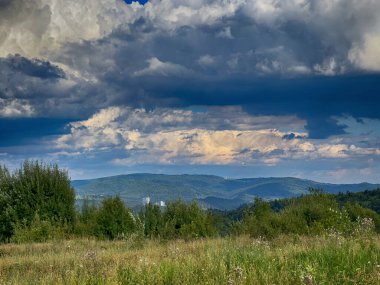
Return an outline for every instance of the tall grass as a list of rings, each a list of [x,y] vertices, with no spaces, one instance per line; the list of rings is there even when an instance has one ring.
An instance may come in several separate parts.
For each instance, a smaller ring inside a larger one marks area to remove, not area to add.
[[[380,237],[343,238],[339,237],[308,237],[284,236],[268,241],[241,236],[236,238],[198,240],[189,242],[181,241],[174,241],[163,243],[148,241],[141,247],[136,247],[134,240],[109,242],[86,239],[69,240],[60,242],[41,243],[14,245],[16,244],[0,245],[0,284],[182,284],[224,284],[228,285],[243,284],[380,284]]]

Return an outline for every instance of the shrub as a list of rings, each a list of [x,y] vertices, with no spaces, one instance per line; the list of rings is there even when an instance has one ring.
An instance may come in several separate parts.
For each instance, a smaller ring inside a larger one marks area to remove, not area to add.
[[[264,236],[268,238],[272,238],[278,235],[282,231],[281,218],[278,214],[273,212],[268,202],[263,201],[262,199],[256,198],[254,202],[253,208],[246,212],[244,218],[244,224],[245,229],[251,236],[256,238]]]
[[[333,229],[341,232],[346,230],[350,225],[350,221],[346,212],[341,210],[338,204],[332,195],[317,191],[312,191],[311,194],[296,199],[280,212],[284,222],[284,233],[311,234],[323,234],[328,229]]]
[[[360,220],[367,218],[371,219],[373,221],[374,229],[378,232],[380,232],[380,215],[378,214],[374,211],[370,209],[366,208],[364,208],[357,203],[345,203],[347,204],[343,207],[347,212],[349,217],[352,222],[357,222]]]
[[[112,198],[106,198],[102,203],[101,207],[100,207],[96,216],[95,235],[99,238],[113,239],[120,238],[124,238],[135,230],[135,221],[134,217],[129,209],[125,205],[119,196]]]
[[[189,205],[181,201],[175,201],[168,204],[163,216],[164,222],[164,230],[163,228],[164,238],[168,239],[177,238],[191,239],[194,238],[214,236],[216,233],[215,227],[212,224],[212,219],[210,214],[204,211],[203,212],[195,201]]]
[[[341,235],[351,235],[361,231],[368,233],[372,230],[371,225],[375,225],[379,222],[377,214],[370,210],[362,208],[358,205],[348,205],[344,208],[340,208],[333,195],[327,194],[319,190],[314,190],[311,194],[294,199],[281,210],[277,213],[273,212],[269,203],[256,198],[253,208],[246,212],[242,221],[243,227],[247,233],[254,237],[260,237],[273,238],[281,234],[314,235],[323,235],[327,233],[335,233]]]
[[[14,225],[14,234],[11,240],[14,242],[19,243],[42,242],[53,239],[65,239],[67,230],[65,226],[58,227],[56,226],[48,220],[41,220],[37,212],[29,225],[26,221],[20,222]]]

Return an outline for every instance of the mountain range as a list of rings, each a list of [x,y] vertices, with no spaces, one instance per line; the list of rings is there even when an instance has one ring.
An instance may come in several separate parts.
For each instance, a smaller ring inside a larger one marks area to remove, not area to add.
[[[79,201],[86,198],[90,200],[99,201],[106,197],[118,195],[125,201],[128,206],[135,209],[141,206],[144,198],[149,197],[151,202],[156,203],[180,199],[187,201],[197,200],[203,207],[225,210],[235,208],[243,204],[252,202],[255,197],[260,197],[267,200],[293,197],[308,193],[309,188],[318,188],[330,193],[348,192],[355,192],[379,188],[380,184],[361,183],[359,184],[337,184],[323,183],[302,179],[290,177],[227,179],[218,176],[208,175],[175,175],[153,174],[129,174],[86,180],[76,180],[72,181],[72,186],[76,190],[77,200]]]

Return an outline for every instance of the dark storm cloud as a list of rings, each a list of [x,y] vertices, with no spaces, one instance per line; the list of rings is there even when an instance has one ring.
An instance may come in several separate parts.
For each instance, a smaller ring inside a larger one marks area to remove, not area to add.
[[[0,70],[4,71],[8,69],[8,74],[13,72],[14,73],[20,73],[32,77],[36,77],[42,79],[52,79],[65,78],[65,74],[63,70],[57,66],[50,63],[50,62],[37,59],[29,59],[19,55],[12,56],[8,56],[7,58],[0,58]]]
[[[349,115],[356,117],[379,118],[379,75],[370,73],[373,68],[366,60],[373,50],[371,45],[362,39],[376,33],[379,5],[368,0],[361,3],[354,1],[280,1],[231,1],[230,6],[222,1],[162,1],[152,1],[122,23],[110,33],[95,40],[74,41],[48,53],[51,60],[67,67],[64,72],[48,62],[16,57],[2,59],[3,68],[0,81],[3,97],[28,100],[37,115],[60,116],[69,114],[74,117],[86,117],[100,109],[114,105],[122,105],[152,109],[158,107],[186,107],[194,105],[241,105],[248,113],[256,115],[295,115],[307,120],[306,127],[311,138],[324,138],[345,133],[345,125],[340,125],[334,116]],[[1,1],[4,5],[10,1]]]
[[[284,76],[248,76],[242,73],[218,76],[207,71],[202,71],[203,77],[198,76],[181,78],[172,76],[168,77],[157,75],[138,77],[133,76],[133,70],[138,70],[144,67],[140,61],[131,61],[131,57],[118,54],[116,63],[116,67],[100,76],[102,84],[96,87],[92,98],[96,98],[96,94],[103,95],[99,88],[104,88],[109,95],[107,98],[110,105],[127,105],[135,107],[153,108],[158,107],[185,107],[193,105],[240,105],[251,114],[260,115],[296,115],[307,120],[307,128],[311,138],[325,138],[329,136],[343,134],[345,126],[339,125],[333,117],[347,114],[357,117],[380,118],[377,106],[380,106],[380,88],[379,84],[380,76],[360,74],[350,75],[339,75],[331,77],[319,76],[298,76],[291,78]],[[168,55],[164,56],[164,51],[159,51],[166,60],[176,62],[182,57],[177,54],[187,52],[185,48],[176,52],[178,57]],[[141,55],[145,52],[136,50],[129,52],[130,47],[123,51],[127,54]],[[87,68],[94,70],[104,70],[103,62]],[[194,69],[199,68],[191,63],[181,62],[186,66]],[[91,49],[87,49],[87,55],[91,53]]]
[[[192,87],[191,83],[187,86],[191,91],[186,88],[182,90],[178,88],[173,91],[177,94],[181,94],[183,100],[190,104],[207,104],[243,105],[245,110],[252,114],[259,115],[283,115],[294,114],[307,120],[306,128],[311,138],[325,138],[331,135],[336,135],[344,133],[344,126],[339,124],[333,117],[348,114],[357,117],[380,118],[378,110],[380,103],[380,88],[379,84],[380,76],[375,75],[369,76],[363,75],[359,76],[348,76],[309,78],[286,79],[268,79],[249,82],[242,80],[238,80],[231,82],[218,82],[217,87],[206,88],[204,83],[202,89]],[[166,90],[165,94],[169,94],[171,90]]]
[[[36,59],[29,59],[19,55],[11,55],[5,58],[0,58],[0,117],[28,117],[33,116],[49,118],[79,118],[88,116],[92,114],[96,106],[102,107],[107,105],[107,100],[96,95],[100,92],[105,93],[101,91],[101,84],[97,85],[90,84],[84,80],[70,76],[70,79],[63,69],[48,61]],[[92,103],[87,105],[91,97]]]
[[[254,18],[242,9],[233,14],[213,23],[183,25],[165,33],[149,17],[142,17],[116,30],[110,36],[98,41],[67,45],[63,54],[58,55],[56,59],[87,73],[94,73],[100,81],[99,87],[110,94],[107,101],[111,104],[150,108],[161,107],[185,107],[193,105],[242,105],[250,114],[269,115],[296,115],[307,120],[307,128],[311,138],[323,138],[344,133],[345,126],[339,124],[334,117],[348,114],[357,117],[380,118],[376,107],[380,102],[379,74],[366,74],[358,70],[346,56],[352,48],[353,39],[360,39],[362,27],[374,20],[373,15],[368,9],[362,7],[355,17],[333,18],[336,13],[350,10],[350,3],[346,8],[342,5],[326,16],[325,22],[314,19],[306,24],[305,19],[296,15],[284,16],[280,21],[273,23]],[[169,73],[174,67],[186,69],[188,73]],[[315,2],[310,2],[311,11],[317,10]],[[351,30],[347,32],[347,26],[353,26]],[[362,19],[363,15],[368,15],[367,20]],[[317,11],[318,15],[322,21],[323,16]],[[158,63],[154,67],[151,62]]]

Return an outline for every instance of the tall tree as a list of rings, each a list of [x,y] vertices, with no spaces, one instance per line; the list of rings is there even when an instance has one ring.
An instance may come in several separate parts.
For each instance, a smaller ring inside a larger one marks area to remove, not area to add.
[[[0,167],[0,214],[1,224],[0,235],[2,240],[9,239],[13,232],[13,228],[14,224],[21,224],[28,228],[37,214],[41,220],[46,220],[57,226],[65,224],[73,226],[75,221],[75,193],[71,185],[67,171],[58,168],[57,164],[45,164],[41,162],[26,160],[21,167],[12,174],[4,167]]]
[[[14,215],[13,210],[10,205],[11,203],[11,198],[10,196],[12,184],[12,178],[8,170],[5,166],[0,166],[0,241],[3,242],[9,240],[13,233],[13,227],[12,225],[14,221]]]
[[[13,180],[13,190],[11,194],[14,208],[17,216],[20,220],[25,219],[28,223],[33,219],[36,211],[42,219],[48,219],[54,222],[73,224],[75,217],[75,194],[74,190],[71,186],[70,180],[67,171],[59,169],[57,164],[51,165],[36,161],[30,161],[26,160],[23,164],[21,168],[15,172]]]

